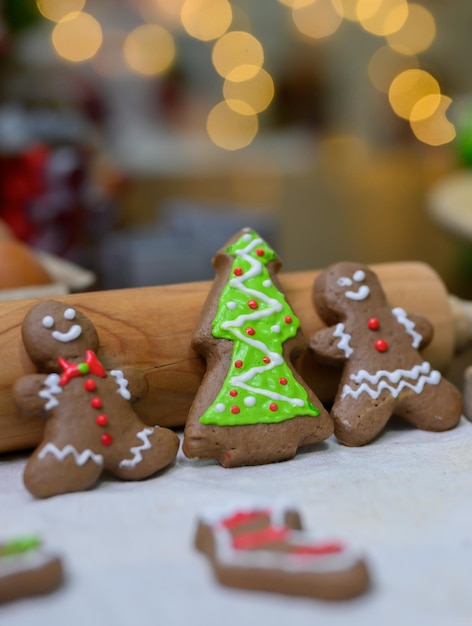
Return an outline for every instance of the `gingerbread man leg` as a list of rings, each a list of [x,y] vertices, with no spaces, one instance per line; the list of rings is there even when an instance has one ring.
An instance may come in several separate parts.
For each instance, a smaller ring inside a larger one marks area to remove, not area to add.
[[[117,477],[127,480],[137,480],[148,477],[167,466],[174,460],[179,448],[179,439],[174,432],[166,428],[146,426],[140,424],[140,428],[123,435],[123,440],[120,446],[121,458],[114,458],[106,462],[107,469]]]
[[[96,482],[103,470],[103,456],[89,449],[78,449],[71,442],[49,441],[35,451],[27,464],[24,475],[24,484],[31,494],[39,498],[44,498],[64,493],[86,490]],[[57,481],[57,475],[61,476],[61,482]]]
[[[442,377],[438,385],[428,385],[424,387],[420,395],[416,394],[410,394],[401,399],[396,409],[395,413],[421,429],[431,431],[443,431],[448,430],[456,426],[461,416],[462,410],[462,400],[461,395],[457,388]]]
[[[334,421],[334,433],[338,440],[345,445],[354,446],[361,446],[366,444],[373,440],[383,429],[394,411],[394,401],[390,394],[384,392],[376,399],[370,399],[370,403],[364,405],[360,411],[359,403],[357,399],[351,397],[347,397],[335,402],[332,409],[331,415]]]

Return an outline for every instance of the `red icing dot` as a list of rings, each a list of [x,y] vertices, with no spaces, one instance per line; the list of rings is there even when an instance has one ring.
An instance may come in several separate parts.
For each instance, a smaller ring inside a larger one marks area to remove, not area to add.
[[[98,409],[102,407],[102,400],[98,397],[93,397],[90,403],[92,407]]]
[[[95,420],[97,425],[98,425],[102,427],[106,426],[108,423],[108,418],[103,414],[99,414],[96,418]]]
[[[292,317],[287,315],[284,319],[285,323],[290,324],[292,321]]]
[[[380,352],[386,352],[388,349],[388,345],[386,341],[382,339],[380,339],[376,341],[374,345],[376,350]]]
[[[241,368],[243,365],[243,361],[239,360],[236,360],[234,364],[235,367],[237,368]]]
[[[253,336],[255,334],[255,330],[251,327],[249,327],[245,329],[246,334]]]
[[[286,378],[280,378],[279,381],[280,384],[283,385],[287,385],[288,382]]]
[[[272,403],[269,405],[269,409],[274,412],[277,411],[278,407],[279,406],[275,403]]]
[[[270,363],[270,358],[266,356],[262,358],[263,362],[267,364]]]
[[[238,414],[240,412],[240,408],[237,406],[235,405],[231,407],[230,411],[234,414]]]
[[[263,256],[264,254],[264,250],[260,248],[256,249],[256,254],[259,256]]]
[[[257,309],[259,305],[258,304],[255,300],[249,300],[248,303],[249,308],[253,309]]]
[[[231,390],[230,389],[229,395],[233,397],[236,397],[238,394],[237,390],[233,390],[235,389]]]
[[[235,268],[233,273],[237,276],[241,276],[243,273],[243,272],[242,268],[238,267],[236,268]]]
[[[96,388],[96,384],[94,380],[92,379],[88,379],[84,382],[84,386],[85,390],[90,391],[94,391]]]
[[[110,446],[112,444],[113,440],[112,434],[106,433],[101,436],[101,441],[102,445],[106,446]]]
[[[375,331],[379,329],[380,325],[379,320],[376,318],[370,318],[368,321],[367,325],[370,330]]]

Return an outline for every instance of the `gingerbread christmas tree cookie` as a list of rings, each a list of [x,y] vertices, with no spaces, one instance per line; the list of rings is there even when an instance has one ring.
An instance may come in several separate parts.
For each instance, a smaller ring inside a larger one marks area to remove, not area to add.
[[[25,376],[18,380],[13,391],[15,402],[25,414],[47,417],[43,440],[30,458],[24,473],[24,484],[35,497],[46,497],[90,488],[105,470],[121,479],[136,480],[148,477],[171,463],[177,454],[179,440],[175,433],[167,429],[143,424],[131,404],[147,394],[147,381],[143,373],[135,368],[106,370],[97,356],[98,335],[91,321],[82,312],[57,301],[43,301],[33,307],[26,317],[22,327],[23,341],[28,354],[41,373]]]
[[[315,334],[310,341],[310,347],[320,360],[343,364],[343,371],[331,414],[335,424],[335,434],[342,443],[353,446],[363,445],[373,440],[382,430],[392,415],[396,414],[422,430],[441,431],[454,427],[460,419],[462,408],[461,393],[421,356],[420,350],[431,341],[433,330],[428,320],[422,316],[408,313],[400,307],[390,308],[379,280],[373,271],[366,266],[354,263],[343,262],[330,266],[317,277],[313,292],[314,304],[321,318],[328,326]]]
[[[320,402],[295,371],[292,362],[304,344],[299,322],[281,290],[275,275],[281,264],[271,247],[251,229],[244,229],[229,241],[215,257],[216,278],[193,338],[193,347],[206,359],[207,371],[190,411],[185,430],[183,450],[189,457],[216,458],[223,466],[252,465],[292,458],[299,446],[319,442],[331,435],[332,427],[329,417]]]

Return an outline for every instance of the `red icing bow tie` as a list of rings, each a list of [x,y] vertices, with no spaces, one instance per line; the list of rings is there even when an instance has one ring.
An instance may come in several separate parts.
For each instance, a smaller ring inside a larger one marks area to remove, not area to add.
[[[63,371],[59,382],[60,386],[65,386],[73,378],[79,376],[84,376],[88,374],[93,374],[102,377],[106,377],[106,371],[98,359],[95,353],[91,350],[87,350],[86,353],[84,362],[76,363],[71,363],[61,357],[58,358],[59,365],[62,367]]]

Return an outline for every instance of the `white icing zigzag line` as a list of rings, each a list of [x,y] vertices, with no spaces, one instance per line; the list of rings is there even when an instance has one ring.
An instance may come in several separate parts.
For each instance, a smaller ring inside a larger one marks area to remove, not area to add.
[[[244,274],[229,281],[232,286],[244,293],[255,297],[269,305],[267,309],[240,316],[234,321],[227,321],[222,324],[222,328],[230,331],[243,342],[256,348],[271,359],[271,362],[263,366],[254,367],[244,373],[231,378],[231,385],[245,389],[250,392],[268,397],[274,400],[285,401],[295,406],[304,406],[305,402],[298,398],[291,398],[268,390],[256,388],[246,384],[253,379],[256,375],[283,363],[282,357],[275,352],[271,352],[263,342],[252,339],[244,334],[238,329],[248,321],[269,317],[274,313],[281,311],[283,307],[281,303],[260,291],[246,287],[244,282],[262,273],[262,263],[248,254],[264,241],[260,238],[254,238],[247,247],[235,253],[248,262],[252,267]]]
[[[42,398],[48,400],[45,406],[45,410],[50,410],[55,407],[58,406],[59,402],[55,395],[62,393],[62,389],[59,384],[60,377],[57,373],[53,373],[48,375],[44,382],[44,388],[40,390],[38,395]]]
[[[416,365],[410,370],[403,370],[401,369],[391,372],[382,369],[373,375],[369,374],[366,370],[360,370],[356,375],[351,375],[350,379],[356,383],[361,383],[359,387],[354,390],[347,384],[344,385],[341,397],[343,400],[348,394],[356,399],[365,391],[373,400],[378,398],[384,389],[388,389],[393,397],[397,397],[404,388],[408,388],[414,391],[415,393],[420,394],[426,384],[437,384],[441,381],[441,376],[439,372],[435,370],[431,371],[429,362],[424,362],[420,365]],[[414,384],[407,379],[416,380],[416,384]],[[368,385],[377,385],[375,390]],[[385,377],[388,380],[380,380]]]
[[[131,400],[131,392],[127,389],[128,385],[128,380],[124,376],[122,370],[111,370],[110,373],[115,379],[119,387],[116,391],[126,400]]]
[[[143,458],[141,452],[147,450],[151,448],[151,444],[148,438],[154,431],[154,428],[144,428],[142,431],[138,432],[136,436],[144,443],[139,446],[132,447],[130,451],[133,455],[133,459],[126,459],[121,461],[119,465],[120,468],[125,467],[133,467],[141,462]]]
[[[422,337],[419,333],[415,331],[415,324],[409,319],[405,310],[400,307],[397,307],[391,310],[395,316],[398,322],[403,325],[407,333],[413,338],[412,345],[414,348],[418,348],[421,342]]]
[[[80,466],[84,465],[90,459],[98,465],[103,465],[103,458],[101,454],[96,454],[89,449],[86,449],[80,453],[70,444],[67,445],[61,450],[54,444],[50,442],[43,447],[38,455],[38,459],[43,460],[49,452],[58,460],[62,461],[69,455],[73,456],[77,465]]]
[[[333,336],[339,338],[340,340],[336,346],[345,353],[346,358],[349,358],[353,352],[353,348],[349,344],[351,339],[351,335],[344,332],[345,327],[343,323],[338,323],[336,326],[334,333],[333,331]]]

